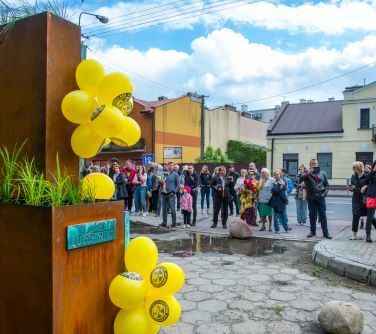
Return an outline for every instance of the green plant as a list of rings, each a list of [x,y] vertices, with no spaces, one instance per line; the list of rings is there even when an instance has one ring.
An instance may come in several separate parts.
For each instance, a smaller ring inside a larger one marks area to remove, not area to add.
[[[222,149],[218,148],[214,150],[213,147],[209,146],[208,146],[205,151],[203,160],[200,157],[195,159],[196,162],[203,163],[213,163],[211,162],[218,163],[229,163],[232,161],[220,150]]]
[[[322,272],[322,268],[318,266],[315,266],[312,270],[312,275],[315,277],[320,277],[320,276]]]
[[[266,165],[266,149],[264,148],[234,140],[229,140],[227,144],[227,149],[228,157],[235,162],[240,163],[245,162],[249,162],[251,161],[257,164]]]
[[[1,186],[0,198],[3,203],[7,203],[11,201],[14,194],[15,185],[14,178],[17,168],[19,158],[25,144],[26,144],[26,139],[21,145],[15,144],[12,153],[4,146],[0,147],[1,168],[0,171],[0,188]]]
[[[70,181],[70,177],[65,174],[63,177],[60,168],[59,156],[57,153],[56,158],[56,169],[55,173],[51,173],[53,181],[51,182],[46,181],[47,185],[46,190],[46,195],[49,202],[51,206],[58,206],[62,205],[66,203],[66,199],[67,185],[69,179]]]
[[[48,204],[47,195],[48,181],[46,181],[43,173],[39,173],[36,169],[34,159],[30,160],[25,158],[22,163],[18,167],[18,179],[17,179],[19,187],[19,197],[22,198],[25,204],[28,205],[40,206]]]
[[[278,314],[280,315],[285,309],[286,308],[282,305],[277,305],[276,307],[275,305],[274,311]]]

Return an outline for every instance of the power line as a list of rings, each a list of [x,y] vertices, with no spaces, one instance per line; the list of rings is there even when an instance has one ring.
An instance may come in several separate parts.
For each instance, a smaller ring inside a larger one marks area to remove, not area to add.
[[[123,19],[115,21],[114,22],[112,18],[109,23],[104,26],[102,25],[104,24],[97,24],[97,26],[85,30],[85,33],[91,32],[92,33],[96,30],[103,30],[104,28],[109,29],[119,26],[121,26],[126,23],[136,23],[144,20],[146,19],[139,20],[137,19],[147,16],[149,17],[147,19],[159,17],[163,17],[165,14],[169,14],[175,12],[180,9],[184,7],[191,6],[196,3],[199,3],[199,5],[205,5],[205,2],[202,0],[198,0],[188,4],[181,4],[183,5],[173,7],[168,9],[162,13],[161,12],[159,7],[158,10],[151,13],[144,13],[135,17],[128,19]],[[212,3],[224,1],[222,0],[216,0],[218,1],[212,1],[214,2]],[[157,14],[158,15],[153,15],[153,14]],[[179,1],[183,1],[185,0],[181,0]],[[198,6],[194,6],[192,7],[196,7]],[[136,13],[138,12],[133,12]],[[123,15],[126,16],[128,15]]]
[[[376,64],[376,61],[369,63],[360,67],[345,73],[320,82],[316,83],[297,89],[279,94],[262,98],[249,101],[234,103],[232,104],[237,105],[242,104],[246,104],[263,101],[269,99],[275,98],[294,93],[310,88],[321,85],[323,84],[337,79],[348,75],[365,68],[370,66]]]
[[[139,30],[156,26],[163,24],[186,20],[186,19],[198,17],[206,14],[210,14],[239,7],[253,4],[255,3],[265,1],[263,0],[257,0],[250,3],[246,3],[242,0],[237,0],[224,4],[226,5],[238,2],[243,2],[235,6],[232,6],[215,10],[208,11],[200,14],[193,15],[183,18],[178,18],[173,20],[163,21],[169,18],[181,16],[189,14],[189,13],[178,14],[158,20],[154,20],[149,22],[145,22],[141,24],[136,24],[138,25],[124,27],[120,29],[115,29],[115,32],[106,32],[95,34],[88,34],[88,37],[92,37],[101,35],[102,38],[113,36],[121,33]],[[135,27],[152,22],[158,22],[148,26],[130,29],[126,29],[127,28]],[[191,12],[191,13],[199,11],[202,11],[202,9],[196,10]],[[224,6],[223,4],[215,6],[214,7]],[[125,29],[127,30],[121,30]]]
[[[114,69],[117,70],[121,69],[131,74],[131,75],[135,80],[140,82],[143,85],[151,87],[155,86],[156,87],[170,90],[175,92],[181,95],[186,94],[181,91],[177,90],[177,89],[156,81],[150,79],[136,72],[125,67],[125,66],[107,58],[106,56],[99,54],[92,50],[93,49],[88,48],[89,53],[90,52],[98,58],[103,60],[111,64]]]

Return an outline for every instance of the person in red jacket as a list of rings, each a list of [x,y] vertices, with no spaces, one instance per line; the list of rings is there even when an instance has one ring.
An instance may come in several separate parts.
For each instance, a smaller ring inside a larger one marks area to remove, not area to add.
[[[122,172],[124,173],[126,181],[127,190],[128,194],[128,198],[125,199],[125,204],[128,209],[129,213],[130,211],[131,213],[134,194],[134,186],[133,182],[134,178],[137,173],[136,169],[134,168],[131,160],[127,160],[125,163],[125,167],[122,168]]]

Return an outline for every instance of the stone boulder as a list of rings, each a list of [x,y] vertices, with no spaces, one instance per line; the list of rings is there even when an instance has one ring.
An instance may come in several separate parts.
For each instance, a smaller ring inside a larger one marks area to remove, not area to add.
[[[364,322],[364,318],[363,314],[357,306],[349,302],[333,300],[326,303],[320,312],[318,318],[321,327],[326,333],[337,334],[358,334],[362,333]]]
[[[229,224],[229,232],[231,236],[231,237],[239,239],[246,239],[251,237],[252,236],[252,232],[251,228],[247,225],[245,221],[239,218],[234,218],[236,219],[232,219],[228,222]]]

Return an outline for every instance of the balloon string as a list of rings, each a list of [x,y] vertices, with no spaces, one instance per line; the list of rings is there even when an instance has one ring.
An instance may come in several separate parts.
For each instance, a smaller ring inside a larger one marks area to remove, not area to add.
[[[125,250],[128,246],[130,241],[130,213],[129,211],[125,211],[124,216],[125,217],[124,228],[125,229],[124,238]]]

